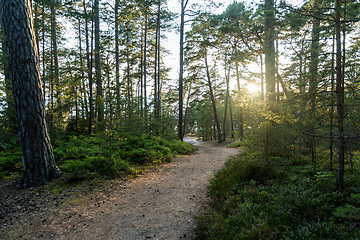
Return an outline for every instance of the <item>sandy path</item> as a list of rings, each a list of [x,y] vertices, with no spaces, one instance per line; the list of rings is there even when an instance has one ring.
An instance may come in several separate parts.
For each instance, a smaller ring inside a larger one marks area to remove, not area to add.
[[[154,171],[115,187],[109,191],[95,194],[87,201],[71,207],[59,216],[45,217],[44,225],[40,226],[37,238],[44,239],[121,239],[130,240],[153,239],[191,239],[194,225],[193,217],[199,210],[206,197],[206,185],[215,172],[222,167],[227,158],[232,154],[236,154],[237,150],[220,147],[199,145],[199,150],[192,155],[178,157],[170,163],[163,165]],[[34,228],[22,237],[35,237]]]

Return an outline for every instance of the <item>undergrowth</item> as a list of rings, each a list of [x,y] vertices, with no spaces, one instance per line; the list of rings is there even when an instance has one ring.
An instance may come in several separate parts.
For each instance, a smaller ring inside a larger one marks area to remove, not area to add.
[[[143,135],[139,136],[108,134],[109,135],[95,136],[91,137],[82,135],[78,136],[69,136],[53,137],[53,146],[56,163],[65,174],[68,181],[73,182],[97,178],[116,178],[136,173],[138,168],[150,164],[158,164],[170,161],[174,155],[191,153],[197,149],[193,146],[175,139],[166,139],[159,137]],[[0,180],[14,173],[21,173],[23,169],[21,158],[21,153],[18,141],[14,139],[12,142],[2,144],[0,154]]]
[[[335,191],[335,172],[324,170],[313,174],[311,163],[274,157],[268,161],[262,160],[262,154],[252,151],[246,151],[240,155],[229,160],[223,169],[219,171],[212,180],[208,190],[211,200],[205,212],[197,217],[196,239],[219,239],[223,240],[250,239],[360,239],[360,189],[359,162],[355,163],[355,170],[352,174],[349,170],[346,175],[346,191],[341,192]]]

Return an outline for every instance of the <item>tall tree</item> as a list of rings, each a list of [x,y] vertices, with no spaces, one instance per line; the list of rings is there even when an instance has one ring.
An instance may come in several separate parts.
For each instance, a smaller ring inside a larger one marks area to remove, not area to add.
[[[275,90],[275,69],[276,71],[275,64],[275,47],[274,43],[275,39],[275,13],[274,0],[265,0],[265,11],[264,15],[265,19],[265,32],[264,41],[265,63],[265,70],[266,90],[266,94],[267,100],[270,105],[275,103],[276,99]]]
[[[179,80],[179,106],[178,127],[178,136],[180,140],[183,140],[183,87],[184,59],[184,36],[185,14],[185,10],[189,1],[190,0],[181,0],[181,7],[180,28],[180,59]]]
[[[119,49],[119,20],[120,22],[119,16],[119,12],[120,0],[115,0],[115,20],[114,18],[115,24],[115,66],[116,90],[116,115],[119,116],[120,114],[120,68]]]
[[[57,114],[56,115],[58,119],[62,114],[61,113],[61,92],[60,85],[59,64],[58,50],[57,37],[57,27],[56,14],[57,0],[51,0],[50,6],[51,10],[50,21],[51,19],[51,31],[52,53],[52,60],[53,58],[52,72],[53,76],[52,80],[55,84],[55,97],[57,102],[56,104],[57,110]]]
[[[29,0],[20,0],[16,1],[10,0],[3,0],[0,4],[0,11],[4,27],[9,56],[9,63],[12,79],[12,83],[21,145],[24,170],[24,187],[37,186],[60,176],[61,172],[56,166],[51,144],[46,125],[44,101],[40,76],[39,59],[34,28],[34,24],[32,15],[31,4]]]
[[[95,63],[96,85],[96,103],[98,119],[99,126],[100,130],[104,128],[103,123],[104,125],[104,110],[103,91],[102,80],[101,71],[101,67],[100,46],[100,21],[99,4],[99,0],[95,0],[94,2],[95,22]]]
[[[275,86],[276,83],[275,78],[275,47],[274,43],[275,37],[275,13],[274,0],[265,0],[264,12],[265,24],[264,23],[265,30],[264,42],[265,64],[265,69],[266,91],[266,99],[267,103],[271,110],[273,110],[276,101]],[[265,155],[267,161],[269,157],[270,140],[270,136],[269,127],[266,128],[265,145]]]
[[[342,59],[341,36],[341,0],[335,0],[335,24],[336,46],[336,100],[338,119],[338,163],[337,186],[337,190],[343,190],[344,186],[345,152],[345,148],[344,125],[344,88],[342,66]]]
[[[319,57],[319,53],[320,49],[319,45],[320,35],[320,11],[319,0],[316,0],[312,3],[314,4],[313,9],[313,14],[314,14],[312,26],[312,33],[310,65],[309,69],[310,71],[309,94],[310,115],[309,134],[309,143],[311,154],[312,159],[314,166],[314,173],[316,173],[316,136],[315,138],[316,133],[314,124],[315,116],[316,100],[316,96],[318,85],[318,79]]]

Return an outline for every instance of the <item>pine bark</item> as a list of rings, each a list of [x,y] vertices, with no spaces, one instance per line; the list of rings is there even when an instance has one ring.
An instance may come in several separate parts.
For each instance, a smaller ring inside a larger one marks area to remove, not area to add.
[[[40,76],[39,60],[30,0],[2,0],[2,20],[4,24],[5,36],[8,48],[9,56],[9,64],[11,75],[16,111],[24,168],[24,187],[38,186],[60,176],[61,172],[56,166],[51,144],[46,125],[44,101]]]

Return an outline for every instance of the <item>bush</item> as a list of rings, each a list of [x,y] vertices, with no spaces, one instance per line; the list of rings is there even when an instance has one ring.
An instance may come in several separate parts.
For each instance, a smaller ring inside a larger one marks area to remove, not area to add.
[[[272,161],[266,162],[261,159],[261,154],[254,152],[247,152],[229,160],[223,169],[219,171],[211,181],[209,192],[211,199],[209,206],[205,213],[197,217],[196,239],[315,239],[359,239],[360,235],[359,229],[360,225],[360,202],[358,180],[360,176],[353,174],[354,180],[346,192],[334,192],[334,173],[325,171],[319,172],[315,175],[310,175],[307,169],[312,167],[310,162],[308,165],[293,165],[293,161],[287,161],[280,157],[273,157]]]
[[[186,154],[197,150],[191,145],[177,140],[151,136],[118,135],[117,133],[112,132],[100,136],[94,137],[80,135],[78,136],[68,136],[61,134],[53,136],[53,150],[56,161],[62,171],[66,173],[70,181],[80,181],[86,179],[97,177],[118,177],[125,173],[132,172],[131,164],[140,165],[145,165],[149,163],[159,163],[169,161],[174,156],[178,154]],[[0,178],[13,172],[20,172],[23,170],[21,158],[21,153],[18,142],[15,138],[7,143],[0,143]]]
[[[68,181],[80,181],[85,179],[89,179],[102,176],[103,177],[108,177],[115,178],[120,176],[123,174],[127,174],[132,172],[133,170],[128,163],[122,160],[118,159],[112,159],[101,157],[87,157],[82,160],[70,160],[63,164],[59,166],[62,171],[68,173]]]

